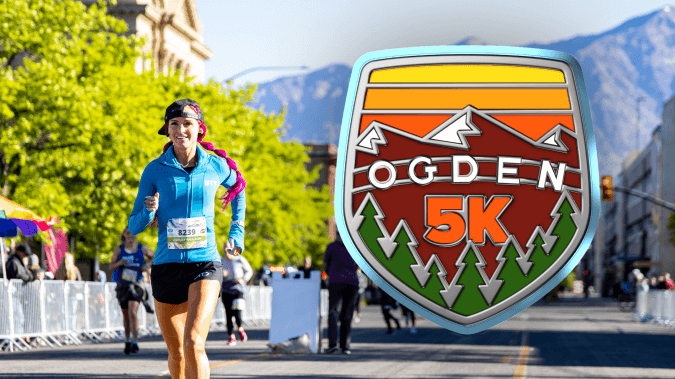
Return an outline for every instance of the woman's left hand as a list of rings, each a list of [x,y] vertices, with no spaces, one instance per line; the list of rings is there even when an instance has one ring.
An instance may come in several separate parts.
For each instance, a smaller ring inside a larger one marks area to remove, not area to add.
[[[234,240],[230,238],[225,244],[225,248],[226,252],[230,254],[235,256],[239,256],[241,253],[241,248],[237,246],[235,246],[234,241]]]

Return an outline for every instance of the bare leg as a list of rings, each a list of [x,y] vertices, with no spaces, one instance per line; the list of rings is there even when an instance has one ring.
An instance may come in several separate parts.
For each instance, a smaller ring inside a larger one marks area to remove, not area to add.
[[[220,282],[213,280],[202,280],[191,284],[189,288],[187,317],[185,325],[185,333],[184,337],[185,345],[186,375],[186,379],[208,379],[210,376],[210,370],[208,358],[205,349],[205,344],[208,334],[211,321],[217,302],[220,289]]]
[[[139,303],[135,301],[129,301],[128,310],[129,327],[131,331],[132,341],[134,342],[138,342],[138,324],[139,326],[138,317],[138,311]],[[128,336],[127,339],[128,341]]]
[[[185,369],[184,342],[183,338],[184,336],[188,305],[187,301],[180,304],[172,304],[162,303],[155,300],[155,307],[157,319],[168,350],[169,356],[168,364],[170,373],[173,379],[185,379]]]
[[[123,324],[125,336],[125,341],[129,341],[131,332],[129,313],[129,309],[128,308],[126,309],[122,309],[123,319]]]

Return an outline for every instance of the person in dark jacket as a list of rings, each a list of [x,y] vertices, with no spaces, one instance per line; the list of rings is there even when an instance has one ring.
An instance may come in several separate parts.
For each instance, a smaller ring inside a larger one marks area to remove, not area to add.
[[[396,326],[396,330],[401,330],[399,319],[391,314],[392,310],[398,309],[398,305],[397,301],[383,290],[379,288],[380,293],[382,314],[383,314],[387,327],[387,333],[391,335],[394,331],[391,321],[394,321]]]
[[[34,274],[25,266],[24,260],[27,261],[32,253],[30,247],[25,245],[21,245],[16,248],[16,253],[10,256],[6,263],[7,279],[21,279],[25,283],[29,282],[34,280]]]
[[[328,331],[329,348],[325,353],[330,354],[338,352],[338,316],[340,323],[339,333],[340,339],[340,348],[343,354],[351,354],[349,349],[351,325],[354,312],[355,300],[358,293],[359,284],[357,274],[358,267],[347,250],[338,232],[336,241],[327,246],[324,257],[324,270],[328,275],[329,306]]]

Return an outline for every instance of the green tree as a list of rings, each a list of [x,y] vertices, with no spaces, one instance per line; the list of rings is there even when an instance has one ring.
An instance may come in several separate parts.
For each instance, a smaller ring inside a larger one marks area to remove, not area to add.
[[[446,308],[447,306],[439,292],[445,288],[438,277],[439,269],[434,262],[429,271],[431,275],[424,287],[421,286],[410,267],[416,263],[413,253],[407,244],[412,241],[403,227],[394,240],[399,244],[389,260],[386,256],[376,238],[384,236],[375,220],[377,211],[371,202],[368,202],[361,214],[365,217],[359,229],[359,233],[371,252],[378,260],[385,267],[400,280],[415,291],[432,301]]]
[[[119,121],[113,122],[108,103],[123,100],[111,98],[104,102],[110,79],[133,73],[132,65],[138,55],[134,39],[118,35],[126,30],[126,24],[107,15],[105,5],[86,7],[77,1],[25,1],[9,0],[0,3],[0,45],[0,86],[3,92],[0,104],[0,183],[3,194],[46,216],[55,215],[62,219],[62,226],[72,231],[80,229],[75,235],[85,235],[90,243],[78,249],[80,254],[93,255],[97,246],[107,248],[106,240],[117,239],[121,228],[112,233],[112,227],[120,217],[115,208],[125,205],[114,196],[125,189],[124,177],[133,169],[131,162],[124,162],[135,155],[118,154],[121,149],[129,149],[138,119],[124,129]]]
[[[179,80],[179,72],[158,76],[153,70],[137,75],[134,70],[140,41],[120,35],[127,30],[125,23],[106,14],[105,2],[86,8],[82,3],[70,0],[7,0],[0,3],[0,145],[0,184],[4,195],[45,216],[53,215],[62,219],[61,226],[77,239],[75,255],[92,258],[98,252],[104,261],[109,258],[132,209],[142,171],[147,164],[161,154],[167,137],[157,135],[166,107],[176,99],[189,97],[198,101],[203,108],[208,128],[207,139],[237,161],[247,181],[246,255],[255,268],[265,260],[283,262],[307,254],[319,256],[327,243],[325,222],[332,212],[327,187],[318,192],[308,186],[317,176],[317,171],[307,172],[303,164],[308,158],[301,144],[280,142],[278,131],[283,116],[269,116],[245,106],[253,97],[254,86],[239,91],[227,90],[214,81],[204,85]],[[220,251],[229,230],[229,210],[215,217]],[[154,247],[157,241],[156,229],[149,228],[138,237],[141,242]]]
[[[462,261],[465,265],[463,269],[456,274],[460,276],[456,284],[462,285],[463,287],[452,309],[454,311],[465,316],[471,316],[489,307],[477,286],[486,284],[480,274],[478,265],[482,261],[477,256],[480,252],[470,248]]]

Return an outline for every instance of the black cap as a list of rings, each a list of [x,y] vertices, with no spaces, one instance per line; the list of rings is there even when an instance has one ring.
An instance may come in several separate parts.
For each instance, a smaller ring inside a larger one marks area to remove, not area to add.
[[[163,135],[168,135],[167,130],[166,132],[165,127],[169,120],[178,117],[188,117],[193,118],[204,122],[203,113],[199,105],[196,101],[189,99],[180,99],[171,104],[166,110],[164,119],[164,123],[158,132],[158,134]],[[198,109],[198,113],[190,112],[184,112],[184,108],[187,106],[193,106]]]
[[[21,245],[17,247],[16,250],[19,251],[23,252],[29,256],[32,255],[32,251],[30,247],[30,246],[25,245]]]

